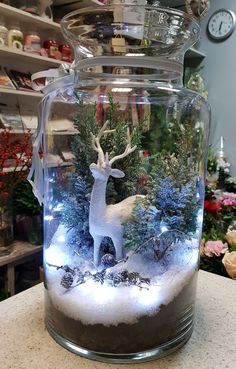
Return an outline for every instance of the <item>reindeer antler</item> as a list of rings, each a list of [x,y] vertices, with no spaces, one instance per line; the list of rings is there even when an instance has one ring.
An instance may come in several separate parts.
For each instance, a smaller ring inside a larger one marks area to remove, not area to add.
[[[92,141],[92,146],[94,150],[98,153],[98,164],[102,166],[104,164],[105,160],[105,156],[102,148],[100,144],[100,140],[101,138],[104,134],[106,130],[108,123],[108,121],[106,121],[98,133],[97,138],[91,131]]]
[[[134,152],[137,146],[131,147],[132,146],[131,141],[131,137],[129,128],[127,128],[127,145],[124,152],[123,153],[112,158],[109,162],[110,166],[116,161],[121,159],[127,156],[133,152]]]
[[[92,141],[92,146],[94,150],[98,153],[98,162],[99,166],[103,166],[105,164],[109,164],[111,167],[114,162],[123,158],[134,152],[137,146],[132,147],[131,141],[131,137],[129,128],[127,128],[127,145],[124,152],[121,154],[114,157],[109,161],[108,157],[108,153],[104,154],[103,150],[100,144],[100,140],[103,135],[107,133],[110,133],[115,132],[115,129],[110,130],[106,130],[108,123],[108,121],[106,121],[100,130],[97,136],[95,136],[91,131]]]

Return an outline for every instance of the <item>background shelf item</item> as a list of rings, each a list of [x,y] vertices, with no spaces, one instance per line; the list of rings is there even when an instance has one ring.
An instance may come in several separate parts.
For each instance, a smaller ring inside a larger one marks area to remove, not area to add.
[[[56,31],[60,32],[61,29],[60,24],[54,22],[48,19],[37,16],[18,9],[14,7],[1,3],[0,4],[0,14],[5,17],[11,18],[12,21],[16,20],[27,24],[28,23],[42,29],[45,29],[51,31]]]

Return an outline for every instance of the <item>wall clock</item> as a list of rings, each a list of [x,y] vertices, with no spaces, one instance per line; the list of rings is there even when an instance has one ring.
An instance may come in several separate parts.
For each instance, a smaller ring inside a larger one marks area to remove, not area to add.
[[[219,9],[211,15],[207,26],[208,36],[214,40],[218,41],[222,41],[228,38],[233,32],[235,28],[236,20],[235,14],[231,10],[225,9]]]

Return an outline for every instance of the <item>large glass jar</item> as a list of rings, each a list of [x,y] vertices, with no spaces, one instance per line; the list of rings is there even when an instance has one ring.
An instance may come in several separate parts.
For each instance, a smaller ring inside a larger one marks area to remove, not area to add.
[[[198,94],[182,87],[184,53],[198,39],[199,25],[187,15],[179,11],[152,6],[124,4],[119,3],[83,9],[70,14],[63,19],[62,24],[64,35],[74,48],[75,56],[74,77],[72,82],[55,90],[44,137],[44,233],[44,259],[46,302],[46,324],[50,333],[61,345],[78,354],[102,361],[123,362],[148,360],[171,352],[181,346],[189,339],[193,328],[194,306],[203,213],[204,179],[209,128],[209,109],[204,99]],[[68,119],[74,126],[64,132],[57,127],[58,121],[69,126]]]

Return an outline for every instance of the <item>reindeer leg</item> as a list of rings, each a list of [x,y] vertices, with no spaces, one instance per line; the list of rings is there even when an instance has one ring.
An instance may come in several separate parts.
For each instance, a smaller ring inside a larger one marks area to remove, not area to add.
[[[103,236],[95,235],[97,236],[93,235],[94,245],[94,264],[96,268],[99,264],[100,259],[99,256],[100,246],[103,239]]]
[[[123,241],[123,230],[120,235],[116,235],[115,237],[112,237],[112,242],[113,240],[114,247],[116,251],[116,260],[118,261],[124,258]]]

